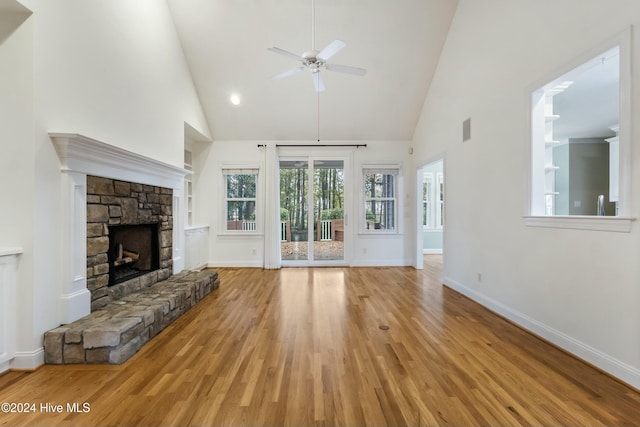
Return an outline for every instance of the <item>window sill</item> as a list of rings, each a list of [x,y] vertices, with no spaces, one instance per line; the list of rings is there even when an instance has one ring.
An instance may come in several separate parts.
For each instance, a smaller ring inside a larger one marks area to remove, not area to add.
[[[523,218],[526,226],[537,227],[599,231],[621,232],[626,233],[630,233],[632,223],[636,219],[629,217],[618,217],[580,216],[524,216]]]
[[[361,237],[395,237],[400,235],[399,231],[394,230],[391,230],[387,231],[361,231],[357,234]]]
[[[243,231],[233,232],[230,231],[228,232],[217,233],[218,237],[245,237],[258,238],[263,237],[263,233],[257,232],[241,232]]]

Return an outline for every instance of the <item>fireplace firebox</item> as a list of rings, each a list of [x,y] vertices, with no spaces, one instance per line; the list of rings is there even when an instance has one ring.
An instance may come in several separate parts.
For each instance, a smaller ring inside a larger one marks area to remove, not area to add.
[[[156,222],[152,224],[118,225],[109,226],[109,249],[108,253],[109,271],[109,287],[159,269],[160,265],[159,226]]]

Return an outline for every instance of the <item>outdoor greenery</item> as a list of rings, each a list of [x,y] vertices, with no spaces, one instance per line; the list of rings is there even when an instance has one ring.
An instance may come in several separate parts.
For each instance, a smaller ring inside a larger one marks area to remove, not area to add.
[[[322,220],[326,220],[343,219],[344,217],[344,209],[341,207],[337,207],[339,208],[335,208],[321,211],[320,215],[320,219]]]
[[[308,230],[307,212],[309,208],[307,199],[308,193],[308,169],[305,162],[304,166],[280,169],[280,188],[281,220],[291,220],[291,229],[301,231]],[[314,191],[312,208],[314,213],[314,218],[321,219],[342,219],[344,215],[344,176],[342,168],[315,168],[313,179]]]
[[[255,220],[256,198],[256,187],[257,175],[253,174],[226,174],[227,200],[227,219],[235,221],[244,220]]]
[[[395,177],[393,174],[377,172],[375,173],[366,173],[364,177],[365,207],[366,219],[374,222],[376,229],[395,229],[395,186],[394,181]]]

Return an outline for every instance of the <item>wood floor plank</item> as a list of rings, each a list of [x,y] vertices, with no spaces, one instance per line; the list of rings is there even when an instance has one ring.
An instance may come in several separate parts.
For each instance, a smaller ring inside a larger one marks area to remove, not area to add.
[[[425,270],[406,268],[299,268],[276,270],[219,268],[221,287],[154,338],[130,360],[121,366],[91,365],[45,366],[34,372],[10,372],[0,376],[0,402],[35,403],[39,409],[31,413],[0,413],[0,426],[71,426],[75,425],[126,426],[400,426],[473,425],[484,426],[595,426],[640,425],[640,394],[517,327],[441,284],[442,257],[425,255]],[[89,413],[69,413],[66,403],[90,403]],[[40,403],[65,404],[63,413],[40,411]]]

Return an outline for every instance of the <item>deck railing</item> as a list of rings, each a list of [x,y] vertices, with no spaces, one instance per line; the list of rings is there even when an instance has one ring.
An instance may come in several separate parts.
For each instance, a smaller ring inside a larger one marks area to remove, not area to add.
[[[256,221],[243,221],[242,224],[242,230],[245,231],[256,231]]]
[[[287,221],[281,221],[280,224],[280,241],[283,242],[287,241]]]
[[[323,241],[332,241],[331,226],[332,221],[330,220],[321,220],[323,221],[319,221],[320,229],[320,240]]]

